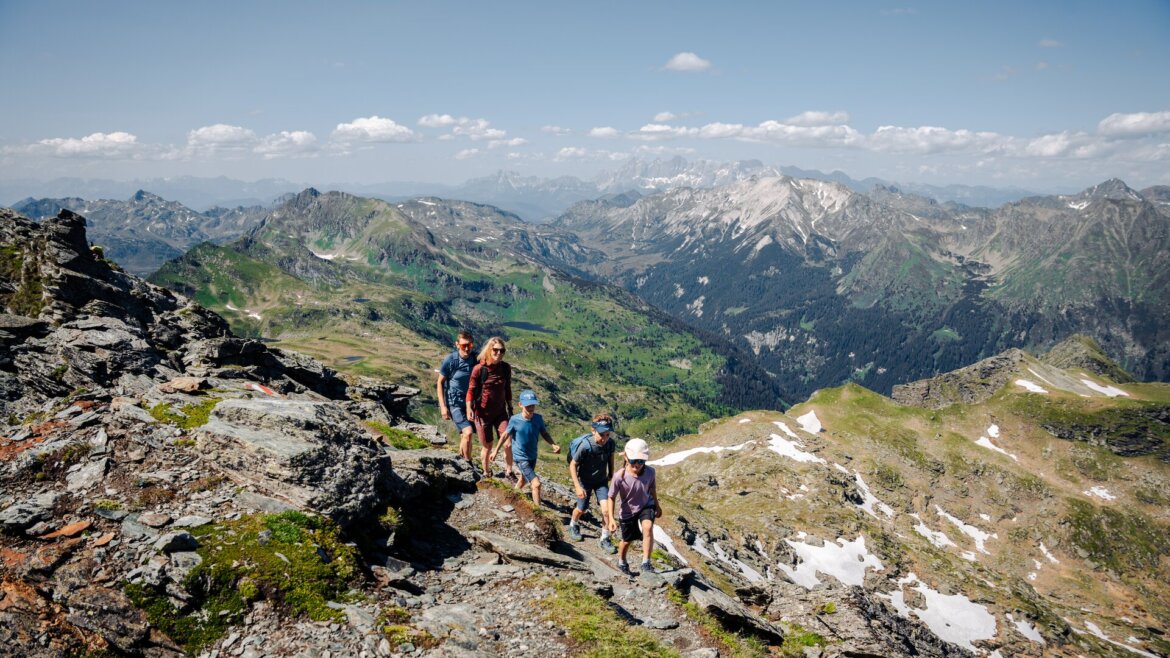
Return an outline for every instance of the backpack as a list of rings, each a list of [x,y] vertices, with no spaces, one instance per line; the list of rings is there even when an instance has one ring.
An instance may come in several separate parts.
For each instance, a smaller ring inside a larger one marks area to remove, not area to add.
[[[573,456],[578,450],[581,445],[588,442],[592,435],[583,435],[572,440],[566,455],[566,462],[571,464],[573,460]]]

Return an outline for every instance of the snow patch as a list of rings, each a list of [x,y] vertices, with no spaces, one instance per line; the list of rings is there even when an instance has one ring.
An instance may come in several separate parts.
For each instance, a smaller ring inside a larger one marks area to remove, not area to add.
[[[1133,653],[1151,658],[1159,658],[1156,654],[1151,653],[1109,638],[1097,625],[1089,621],[1085,621],[1086,629],[1093,635],[1109,643],[1127,650]]]
[[[1128,398],[1129,394],[1122,390],[1112,386],[1101,385],[1091,380],[1082,378],[1080,381],[1091,389],[1109,397],[1113,397],[1124,396]]]
[[[822,425],[815,413],[815,410],[810,410],[809,412],[797,418],[797,421],[803,430],[811,434],[817,434],[823,429]]]
[[[794,432],[784,423],[780,421],[774,421],[774,424],[780,429],[787,435],[793,439],[799,441],[799,436]]]
[[[959,519],[946,512],[942,507],[936,504],[935,507],[939,516],[947,520],[957,527],[962,532],[973,539],[976,544],[976,550],[981,553],[985,554],[989,554],[985,547],[986,540],[993,538],[998,539],[998,535],[994,533],[988,533],[972,525],[967,524]]]
[[[230,303],[226,303],[226,309],[229,310],[234,311],[238,311],[239,309]]]
[[[656,542],[666,548],[667,552],[675,557],[685,566],[690,566],[685,557],[676,548],[671,537],[657,523],[653,527],[653,537]]]
[[[320,253],[314,252],[310,250],[313,255],[320,259],[330,261],[334,259],[338,254]]]
[[[897,582],[901,587],[911,586],[923,595],[926,607],[922,609],[911,608],[906,602],[902,588],[887,595],[878,595],[890,600],[895,609],[904,617],[910,619],[911,612],[930,628],[940,639],[956,644],[976,653],[982,653],[973,643],[994,638],[996,634],[996,618],[983,606],[975,603],[961,594],[945,595],[927,586],[912,573]]]
[[[940,531],[931,530],[921,519],[916,512],[910,515],[918,522],[914,529],[917,533],[926,538],[933,545],[939,548],[944,548],[948,546],[957,546],[946,534]]]
[[[699,284],[704,285],[708,285],[710,280],[707,276],[701,276],[696,279]]]
[[[983,447],[1002,454],[1009,457],[1018,462],[1019,461],[1018,457],[997,446],[991,442],[989,438],[981,436],[975,441],[976,445]]]
[[[864,501],[860,506],[862,510],[874,517],[879,518],[874,510],[875,506],[880,511],[889,518],[893,518],[895,514],[893,509],[888,505],[878,499],[870,490],[859,472],[854,471],[853,475],[864,497]]]
[[[1054,556],[1042,542],[1039,544],[1039,548],[1042,553],[1051,563],[1055,564],[1059,564],[1059,560],[1054,557]]]
[[[647,462],[653,466],[666,466],[679,463],[696,454],[707,453],[717,453],[728,450],[733,451],[737,451],[741,450],[748,445],[755,442],[751,441],[746,442],[735,446],[722,446],[700,447],[681,451],[669,454],[657,460]]]
[[[1043,645],[1047,644],[1045,640],[1038,630],[1025,619],[1015,620],[1009,612],[1006,617],[1015,627],[1022,636],[1034,642]]]
[[[1099,498],[1108,501],[1116,500],[1116,496],[1103,487],[1098,485],[1091,488],[1083,492],[1086,495]]]
[[[839,537],[836,544],[827,541],[820,547],[801,542],[785,540],[794,550],[801,561],[795,568],[783,563],[777,565],[793,582],[811,590],[821,582],[817,576],[818,572],[832,577],[847,585],[862,586],[867,568],[872,568],[876,571],[882,571],[884,567],[878,558],[866,550],[864,536],[860,535],[852,543]]]
[[[1018,379],[1014,382],[1020,386],[1033,393],[1046,394],[1049,392],[1032,381],[1024,379]]]
[[[428,206],[437,206],[437,204],[436,203],[423,200],[420,199],[416,201],[420,204]]]
[[[798,462],[811,462],[824,464],[827,463],[824,459],[813,454],[803,451],[800,447],[798,443],[783,438],[776,434],[771,434],[769,440],[767,447],[771,450],[782,456],[788,457]]]
[[[259,314],[254,312],[248,312],[247,316],[253,318],[257,320],[261,320],[262,318],[263,317]]]
[[[743,424],[750,423],[752,419],[748,418],[743,418],[738,421],[738,424]]]

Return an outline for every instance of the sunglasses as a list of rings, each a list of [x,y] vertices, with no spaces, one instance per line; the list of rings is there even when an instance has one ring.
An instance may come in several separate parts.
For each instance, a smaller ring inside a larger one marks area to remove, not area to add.
[[[504,348],[491,348],[491,351],[494,352],[502,353],[506,351]]]
[[[470,349],[474,347],[474,343],[461,343],[456,345],[460,349]]]
[[[639,466],[644,465],[646,464],[646,460],[642,459],[633,459],[635,460],[630,460],[630,463],[635,466]]]

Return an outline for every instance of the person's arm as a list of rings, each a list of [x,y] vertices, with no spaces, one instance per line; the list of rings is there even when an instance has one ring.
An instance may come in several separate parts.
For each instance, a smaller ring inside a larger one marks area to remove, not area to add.
[[[477,396],[479,395],[479,373],[478,369],[482,368],[482,364],[476,364],[472,369],[469,379],[466,397],[466,416],[469,421],[474,422],[476,421],[475,409]]]
[[[554,440],[549,432],[545,428],[541,428],[541,436],[546,442],[552,446],[552,452],[555,454],[560,454],[561,448]]]
[[[437,379],[437,395],[441,412],[441,417],[446,420],[451,420],[450,410],[447,405],[447,378],[440,367],[440,372]]]
[[[501,447],[506,444],[510,444],[512,437],[514,433],[511,427],[509,427],[504,434],[498,437],[495,445],[489,455],[489,462],[493,462]]]
[[[572,456],[569,465],[569,471],[574,487],[574,491],[579,499],[583,499],[585,496],[585,492],[583,487],[580,482],[578,474],[579,465],[574,456]],[[572,447],[572,443],[570,443],[570,450]]]
[[[656,486],[656,472],[652,479],[649,487],[649,491],[651,498],[654,502],[655,508],[655,519],[662,517],[662,508],[657,495]]]
[[[505,364],[507,367],[505,379],[505,396],[507,413],[510,418],[513,414],[511,380],[512,370],[510,364]]]

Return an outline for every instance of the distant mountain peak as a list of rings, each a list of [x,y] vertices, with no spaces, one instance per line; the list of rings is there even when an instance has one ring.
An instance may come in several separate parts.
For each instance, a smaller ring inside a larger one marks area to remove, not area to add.
[[[1117,178],[1112,178],[1082,192],[1080,196],[1092,199],[1109,199],[1132,200],[1140,201],[1142,198],[1140,194],[1131,188],[1124,182]]]

